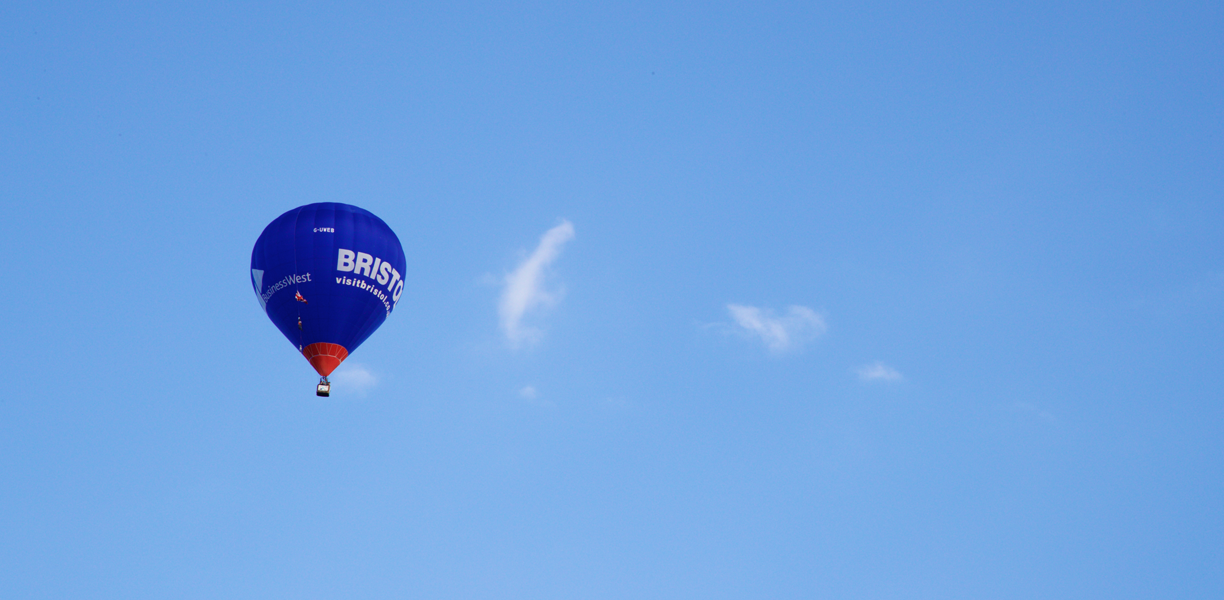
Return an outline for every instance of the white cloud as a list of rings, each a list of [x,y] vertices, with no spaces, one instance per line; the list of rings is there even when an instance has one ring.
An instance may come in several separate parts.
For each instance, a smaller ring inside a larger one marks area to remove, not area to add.
[[[523,325],[522,320],[525,314],[534,309],[552,306],[559,300],[560,291],[549,291],[544,288],[544,279],[548,267],[559,255],[563,245],[574,237],[574,228],[570,222],[564,220],[560,224],[547,231],[541,238],[539,245],[515,270],[505,276],[505,286],[499,302],[498,309],[501,327],[512,347],[536,340],[541,335],[540,330]]]
[[[333,384],[333,390],[343,393],[352,391],[355,395],[363,395],[377,385],[379,379],[370,369],[362,365],[345,362],[328,378]]]
[[[878,361],[871,364],[860,367],[857,371],[859,378],[864,381],[880,381],[893,382],[902,380],[904,378],[901,373],[879,361]]]
[[[523,400],[525,405],[541,408],[553,408],[555,405],[551,400],[540,398],[537,389],[531,385],[527,385],[517,390],[517,395]]]
[[[727,308],[733,319],[748,335],[759,338],[772,352],[779,353],[796,348],[825,332],[827,328],[824,318],[809,308],[795,305],[789,306],[785,315],[776,318],[770,310],[744,305],[728,304]]]

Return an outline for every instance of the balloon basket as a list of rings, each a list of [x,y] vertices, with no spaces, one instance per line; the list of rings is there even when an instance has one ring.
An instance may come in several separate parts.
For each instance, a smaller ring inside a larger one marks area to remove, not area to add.
[[[330,393],[330,383],[326,377],[322,377],[317,387],[316,392],[317,396],[322,397],[329,397]]]

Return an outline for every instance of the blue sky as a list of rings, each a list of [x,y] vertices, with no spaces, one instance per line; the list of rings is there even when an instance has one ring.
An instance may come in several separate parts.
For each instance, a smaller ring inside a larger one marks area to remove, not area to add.
[[[1205,2],[741,4],[125,4],[120,7],[45,2],[0,7],[0,204],[6,389],[0,408],[0,589],[4,598],[1084,598],[1220,598],[1224,499],[1224,328],[1223,11]],[[376,213],[398,233],[408,257],[407,286],[395,313],[339,370],[331,399],[314,397],[315,373],[264,317],[249,282],[250,248],[266,223],[290,208],[322,200],[352,203]]]

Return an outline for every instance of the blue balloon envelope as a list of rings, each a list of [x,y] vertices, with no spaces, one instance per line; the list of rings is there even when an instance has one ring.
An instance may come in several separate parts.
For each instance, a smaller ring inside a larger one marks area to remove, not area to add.
[[[308,360],[321,376],[326,377],[381,325],[394,309],[403,292],[406,261],[400,242],[394,232],[377,216],[359,207],[338,203],[316,203],[289,210],[264,228],[254,247],[251,260],[252,283],[262,308],[280,331]]]

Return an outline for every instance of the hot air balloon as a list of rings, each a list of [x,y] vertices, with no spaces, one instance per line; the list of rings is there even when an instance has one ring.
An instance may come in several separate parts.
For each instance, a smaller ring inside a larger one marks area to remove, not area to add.
[[[328,396],[331,388],[327,377],[381,325],[394,309],[403,292],[406,259],[397,236],[383,221],[370,212],[355,206],[338,203],[315,203],[290,210],[271,222],[256,241],[251,257],[251,279],[261,307],[277,328],[309,362],[322,378],[316,388],[317,396]]]

